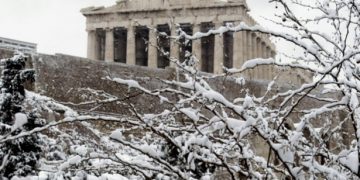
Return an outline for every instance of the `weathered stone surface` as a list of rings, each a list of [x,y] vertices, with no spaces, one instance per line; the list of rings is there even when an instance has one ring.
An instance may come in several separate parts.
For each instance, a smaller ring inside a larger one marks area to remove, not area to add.
[[[100,61],[94,61],[88,59],[59,54],[55,55],[46,55],[40,54],[32,57],[32,64],[28,65],[34,67],[37,75],[35,91],[53,98],[57,101],[62,102],[82,112],[88,112],[99,104],[92,104],[84,106],[77,106],[70,103],[78,103],[99,98],[92,95],[87,91],[90,89],[96,90],[100,93],[104,92],[115,95],[125,100],[120,103],[107,103],[93,110],[97,113],[109,114],[117,116],[124,116],[126,117],[130,115],[128,103],[132,103],[141,113],[158,113],[163,111],[166,105],[160,103],[159,99],[131,90],[126,87],[107,80],[107,76],[114,78],[131,79],[137,80],[143,86],[152,90],[167,86],[160,80],[172,80],[176,79],[176,71],[172,68],[162,69],[134,66],[118,63],[111,63]],[[239,97],[243,97],[247,92],[258,97],[266,93],[268,81],[247,81],[244,85],[236,83],[234,77],[220,77],[209,79],[210,86],[222,94],[231,101]],[[334,112],[325,116],[319,117],[312,119],[311,124],[316,128],[323,126],[324,120],[330,119],[333,127],[337,126],[340,120],[346,118],[346,112]],[[269,149],[265,141],[257,136],[251,136],[249,139],[257,154],[267,157]],[[306,97],[299,105],[295,111],[316,108],[321,106],[323,102],[316,101]],[[348,138],[332,140],[331,142],[343,141],[345,144],[349,145],[354,133],[350,123],[344,123],[342,137],[348,137]],[[109,132],[114,128],[124,126],[111,124],[104,122],[96,122],[100,130],[104,132]],[[272,94],[294,88],[294,87],[281,83],[275,85],[272,92],[268,96]],[[299,122],[300,113],[295,113],[288,117],[287,124],[292,128],[294,123]],[[8,58],[12,56],[12,52],[0,49],[0,58]],[[91,134],[78,123],[73,126],[68,126],[81,131],[85,134]],[[278,108],[281,99],[270,105],[274,109]],[[223,178],[226,174],[220,173],[219,176]],[[335,147],[335,144],[329,144],[329,147]],[[336,97],[333,93],[331,96]]]
[[[124,0],[118,1],[116,5],[109,7],[91,7],[80,10],[87,19],[86,23],[88,34],[88,59],[101,60],[97,54],[103,54],[101,47],[105,46],[105,59],[110,62],[113,61],[114,48],[110,45],[114,39],[110,29],[123,28],[128,30],[126,64],[134,65],[136,61],[136,56],[139,52],[137,46],[138,39],[135,31],[136,27],[147,27],[151,29],[146,37],[150,37],[146,54],[147,60],[146,66],[156,68],[158,63],[158,47],[155,29],[160,25],[167,25],[172,28],[171,36],[176,36],[175,26],[179,25],[188,24],[192,29],[193,33],[199,32],[205,28],[200,26],[206,24],[215,24],[214,28],[218,28],[226,24],[239,24],[239,22],[244,22],[249,25],[253,25],[258,24],[247,14],[248,8],[245,0],[234,0],[230,1],[212,0]],[[274,57],[276,54],[266,53],[267,49],[274,51],[276,46],[269,40],[269,36],[257,33],[253,33],[248,40],[243,32],[234,33],[232,55],[233,59],[231,64],[235,67],[239,68],[246,60],[263,57],[264,58]],[[209,52],[202,49],[200,40],[192,41],[192,53],[199,61],[199,69],[205,72],[209,72],[217,74],[223,73],[224,55],[224,38],[221,36],[215,36],[215,43],[205,49],[214,49],[210,56],[215,58],[203,59],[209,56]],[[259,79],[270,80],[276,76],[276,74],[265,70],[254,69],[245,75],[252,79]],[[97,41],[93,31],[97,31],[101,29],[107,30],[106,37],[106,43],[98,45],[104,41]],[[178,42],[173,42],[169,53],[171,58],[179,59],[179,49]],[[202,64],[208,64],[212,67],[202,66]],[[262,67],[264,69],[271,69]]]

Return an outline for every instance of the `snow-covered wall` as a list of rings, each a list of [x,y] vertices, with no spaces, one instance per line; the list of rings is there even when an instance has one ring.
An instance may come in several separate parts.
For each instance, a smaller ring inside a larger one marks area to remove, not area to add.
[[[59,54],[53,55],[47,55],[39,54],[31,57],[31,64],[28,66],[35,68],[37,76],[35,85],[35,91],[52,98],[82,112],[91,110],[95,114],[108,114],[125,117],[131,114],[129,110],[129,103],[131,103],[142,113],[159,113],[163,111],[165,105],[161,103],[159,99],[147,95],[135,90],[130,90],[126,87],[110,81],[108,77],[112,78],[131,79],[138,81],[143,86],[149,89],[156,89],[167,86],[162,80],[175,80],[177,77],[175,69],[171,68],[165,69],[159,69],[129,65],[118,63],[111,63],[100,61],[96,61],[83,58]],[[234,99],[244,97],[247,92],[258,97],[266,92],[268,86],[268,82],[262,81],[247,81],[244,85],[240,79],[228,77],[219,77],[208,80],[213,89],[223,94],[228,100],[233,101]],[[109,97],[109,93],[123,100],[118,103],[104,103],[100,105],[96,103],[76,104],[82,102],[90,102],[100,100],[105,96]],[[298,109],[309,109],[321,106],[320,102],[304,98]],[[285,84],[275,84],[271,93],[278,91],[285,91],[291,88]],[[330,118],[339,119],[338,116],[346,116],[346,114],[334,114],[316,119],[316,124],[321,125],[323,118]],[[0,50],[0,58],[7,58],[12,56],[11,52]],[[262,148],[264,143],[259,143],[260,139],[254,136],[254,142],[258,145],[260,150],[263,149],[265,154],[266,149]],[[298,118],[294,114],[289,121],[289,125],[298,122]],[[108,124],[99,124],[99,128],[110,130]],[[344,124],[344,132],[351,128],[351,124]],[[277,106],[276,102],[271,106]],[[174,96],[174,99],[179,98]]]

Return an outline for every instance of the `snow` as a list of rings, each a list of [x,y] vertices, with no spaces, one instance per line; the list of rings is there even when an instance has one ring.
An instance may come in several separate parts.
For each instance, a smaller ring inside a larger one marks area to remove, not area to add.
[[[359,164],[358,157],[358,153],[355,148],[355,150],[354,151],[350,151],[344,150],[343,151],[339,153],[339,161],[344,165],[349,168],[354,172],[357,173],[358,171]]]
[[[88,149],[85,145],[81,145],[81,146],[76,147],[75,151],[78,155],[85,156],[87,154],[88,150]]]
[[[59,170],[65,170],[69,168],[69,167],[73,165],[77,165],[81,163],[82,158],[78,155],[74,155],[76,156],[71,156],[67,161],[63,163],[59,166]]]
[[[15,121],[12,127],[12,131],[22,127],[24,125],[28,122],[27,117],[27,115],[23,113],[16,113],[15,116]]]
[[[254,103],[252,98],[248,95],[246,95],[244,99],[243,106],[245,108],[250,108],[255,106],[255,103]]]
[[[182,179],[191,179],[189,169],[196,170],[195,159],[202,158],[207,162],[219,164],[219,169],[229,168],[236,174],[248,164],[251,177],[260,179],[265,176],[274,179],[281,179],[278,175],[282,171],[300,179],[312,178],[341,179],[353,179],[356,175],[359,167],[357,148],[358,143],[354,137],[351,146],[336,140],[336,145],[351,148],[338,153],[337,149],[330,149],[326,146],[319,146],[324,140],[322,133],[334,135],[335,140],[345,129],[342,123],[353,123],[358,130],[355,135],[360,138],[359,104],[360,85],[356,69],[360,69],[357,63],[360,51],[355,50],[358,46],[350,46],[341,42],[341,38],[336,38],[337,34],[328,34],[316,31],[302,29],[298,36],[294,36],[281,32],[275,32],[256,25],[251,28],[242,22],[239,26],[228,25],[205,33],[196,32],[192,37],[180,31],[181,37],[186,37],[188,41],[201,38],[211,34],[221,35],[228,31],[252,31],[256,33],[269,33],[293,43],[302,48],[313,57],[309,58],[305,55],[298,56],[299,61],[309,61],[317,67],[305,63],[279,62],[272,59],[259,58],[246,61],[240,69],[226,69],[226,75],[237,73],[260,66],[273,65],[280,67],[289,67],[290,71],[294,69],[308,70],[317,74],[318,78],[312,82],[302,84],[301,86],[288,88],[277,82],[277,77],[266,86],[262,86],[259,92],[268,91],[261,97],[254,87],[247,90],[242,86],[238,94],[222,94],[222,84],[207,83],[209,79],[222,78],[224,74],[213,76],[204,75],[196,70],[197,57],[190,57],[195,62],[190,67],[177,62],[184,76],[172,81],[164,81],[166,86],[149,87],[160,89],[146,89],[137,80],[106,77],[111,81],[128,86],[129,91],[135,89],[144,93],[148,96],[158,97],[162,104],[155,113],[136,107],[138,111],[134,119],[122,119],[109,116],[100,116],[80,115],[75,111],[51,99],[26,91],[27,102],[39,109],[43,109],[54,114],[58,110],[65,110],[65,116],[63,120],[51,122],[44,127],[0,140],[3,142],[46,130],[57,125],[82,121],[94,120],[124,122],[123,127],[111,132],[110,137],[108,132],[92,131],[102,142],[97,142],[91,139],[91,143],[79,145],[76,138],[77,145],[71,147],[71,155],[63,156],[68,160],[58,162],[61,173],[67,173],[67,168],[84,168],[76,166],[88,155],[92,158],[105,158],[114,159],[122,163],[99,160],[92,161],[93,167],[105,167],[111,165],[117,167],[125,166],[138,169],[140,174],[146,172],[154,178],[157,172],[159,179],[173,179],[177,176]],[[260,155],[259,152],[267,154],[269,149],[257,144],[258,138],[270,145],[272,151],[276,151],[275,156],[282,161],[280,166],[267,162],[267,158]],[[326,41],[337,39],[333,44],[346,48],[337,52],[332,52],[322,46],[322,41],[313,42],[310,35],[315,35],[317,40],[322,38]],[[164,145],[170,142],[179,147],[176,156],[171,163],[165,158]],[[100,177],[88,174],[87,179],[98,180],[127,179],[121,175],[101,173]],[[16,114],[13,129],[21,128],[27,121],[25,114]],[[100,151],[92,152],[88,145],[94,142],[111,154]],[[336,9],[329,7],[324,9],[327,15],[322,17],[336,16]],[[322,90],[322,85],[339,85],[331,92]],[[325,162],[320,164],[316,153],[326,153]],[[133,131],[147,133],[139,136],[131,134],[125,138],[123,134]],[[337,118],[342,113],[358,116],[353,120],[350,115],[343,119]],[[204,180],[213,178],[211,174],[203,173],[200,178]],[[246,80],[240,76],[235,82],[244,86]],[[182,121],[182,113],[193,121]],[[310,132],[310,137],[304,135],[306,126]],[[236,158],[244,158],[249,162],[243,163]],[[295,129],[280,125],[287,123]],[[279,88],[272,92],[275,83]],[[117,101],[117,98],[110,98],[109,101]],[[184,155],[184,159],[177,158]],[[150,81],[145,78],[141,81]],[[354,16],[354,21],[359,19]],[[339,22],[345,19],[339,18]],[[339,119],[345,121],[339,123]],[[130,121],[131,127],[127,126]]]
[[[89,180],[129,180],[129,179],[119,174],[113,174],[105,173],[99,177],[92,175],[86,175],[86,179]],[[11,178],[11,180],[49,180],[49,176],[45,173],[43,172],[38,173],[41,174],[38,176],[34,176],[20,177],[14,176],[16,177]],[[61,176],[56,176],[51,179],[53,180],[63,180],[65,179]],[[71,179],[74,180],[79,180],[84,178],[82,178],[72,177]]]
[[[211,174],[207,174],[203,176],[202,176],[200,180],[211,180],[212,178],[211,179]]]
[[[26,91],[25,94],[26,98],[25,101],[29,104],[36,108],[43,109],[44,109],[49,112],[51,112],[59,110],[65,111],[64,116],[67,117],[74,117],[78,116],[78,113],[72,109],[62,104],[58,103],[49,97],[43,96],[34,92],[28,91]]]
[[[122,131],[121,129],[116,129],[118,130],[113,131],[110,136],[110,138],[117,140],[121,140],[123,138]]]
[[[270,65],[275,63],[274,59],[270,58],[268,59],[256,58],[258,59],[254,59],[246,61],[242,66],[240,70],[241,71],[245,70],[246,69],[250,69],[260,65]]]
[[[290,164],[294,162],[295,156],[295,154],[288,145],[284,144],[272,144],[271,146],[277,151],[281,159],[286,162],[290,163]]]
[[[199,116],[199,112],[197,110],[190,108],[181,108],[180,111],[185,114],[185,115],[191,119],[196,122],[199,121],[200,117]]]
[[[210,148],[212,147],[212,142],[210,141],[209,140],[207,136],[199,136],[191,135],[185,143],[185,144],[183,148],[185,152],[189,149],[189,146],[193,145],[197,145],[204,146]]]
[[[126,80],[119,78],[113,78],[115,79],[111,79],[114,81],[121,84],[125,84],[129,86],[129,88],[135,88],[140,89],[142,88],[137,81],[133,80]]]
[[[350,106],[352,109],[353,110],[357,109],[359,106],[359,102],[356,90],[353,90],[351,93],[350,102]]]
[[[243,130],[245,123],[245,121],[240,120],[231,118],[227,118],[226,121],[227,125],[236,132],[241,132],[239,131]]]
[[[104,176],[103,174],[99,180],[128,180],[127,178],[118,174],[104,174]]]

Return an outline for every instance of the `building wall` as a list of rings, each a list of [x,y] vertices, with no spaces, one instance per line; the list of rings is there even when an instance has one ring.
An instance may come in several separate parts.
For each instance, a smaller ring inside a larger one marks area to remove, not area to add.
[[[36,53],[37,51],[37,45],[34,43],[32,43],[21,41],[16,40],[7,38],[0,37],[0,48],[6,49],[23,52],[24,53]]]

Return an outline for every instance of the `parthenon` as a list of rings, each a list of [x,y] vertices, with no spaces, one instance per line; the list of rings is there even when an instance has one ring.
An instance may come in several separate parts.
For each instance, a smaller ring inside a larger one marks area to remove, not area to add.
[[[104,60],[110,62],[118,62],[133,65],[147,66],[154,68],[164,68],[171,65],[163,52],[170,52],[170,56],[178,59],[183,62],[190,54],[195,56],[199,61],[199,67],[201,71],[218,74],[223,72],[223,66],[230,68],[240,68],[243,63],[247,60],[255,58],[267,58],[275,56],[275,47],[266,35],[250,32],[228,32],[222,35],[211,35],[192,42],[181,39],[177,43],[169,40],[168,36],[177,35],[178,28],[190,35],[197,32],[206,32],[211,29],[215,29],[225,25],[236,25],[243,21],[249,25],[255,25],[256,23],[248,14],[248,8],[245,0],[126,0],[118,0],[115,6],[107,7],[91,7],[80,10],[87,20],[88,44],[87,55],[89,59],[100,60]],[[251,71],[246,75],[253,78],[264,79],[272,76],[272,67],[268,66]],[[164,32],[168,35],[163,37]]]

